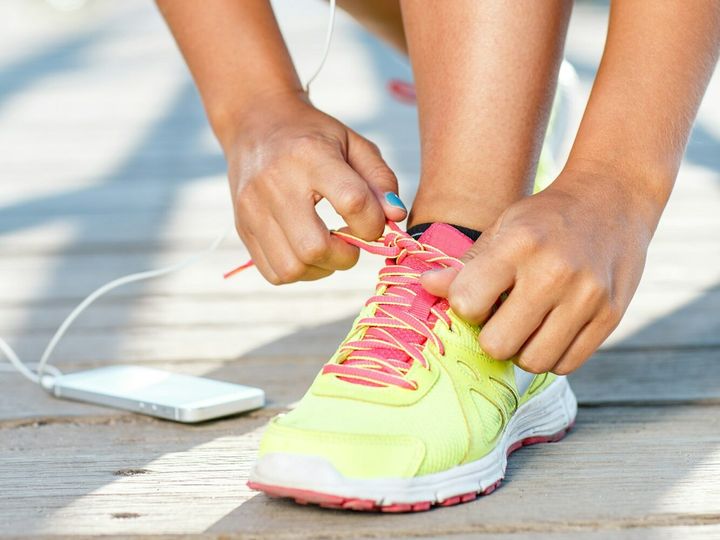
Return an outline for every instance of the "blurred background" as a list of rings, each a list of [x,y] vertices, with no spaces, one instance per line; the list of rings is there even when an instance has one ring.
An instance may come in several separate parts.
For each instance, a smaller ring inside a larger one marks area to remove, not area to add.
[[[170,36],[152,2],[141,0],[3,0],[0,4],[0,332],[26,360],[35,361],[62,318],[90,291],[118,276],[177,262],[205,248],[232,220],[223,158],[206,122],[198,95]],[[221,274],[248,259],[244,246],[232,235],[213,256],[182,273],[119,290],[86,312],[59,347],[54,362],[66,371],[114,363],[142,363],[264,387],[270,399],[270,415],[300,397],[320,365],[334,349],[372,287],[381,260],[364,255],[357,267],[319,282],[272,288],[252,269],[227,282]],[[720,347],[720,75],[715,74],[703,103],[674,193],[649,254],[646,275],[622,325],[573,382],[583,406],[639,399],[718,399]],[[316,104],[377,143],[398,175],[404,201],[411,202],[419,172],[416,108],[395,99],[387,89],[388,81],[413,79],[407,62],[340,12],[328,62],[312,89]],[[15,374],[0,373],[0,427],[46,418],[108,419],[124,413],[51,399]],[[302,80],[317,67],[324,41],[328,5],[316,0],[275,0],[274,5]],[[579,75],[577,102],[583,107],[602,51],[607,21],[607,2],[577,2],[565,53]],[[78,492],[53,504],[53,530],[73,530],[78,518],[70,501],[94,490],[101,492],[120,480],[99,474],[90,481],[66,483]],[[21,524],[34,516],[31,504],[17,504],[0,513],[0,525]],[[31,456],[18,469],[37,495],[45,489]],[[203,505],[207,526],[234,506],[229,501]],[[684,472],[679,463],[673,466],[678,475],[646,499],[648,511]],[[26,446],[0,445],[0,450],[24,449],[22,456],[45,455],[28,437]],[[681,490],[684,503],[709,504],[713,501]],[[148,463],[163,453],[152,449],[136,459]],[[638,365],[636,376],[618,371],[618,367]],[[322,213],[332,225],[338,222],[325,208]],[[612,393],[597,381],[611,382]],[[65,448],[69,460],[77,448]],[[175,449],[194,448],[188,441]]]
[[[231,220],[223,159],[207,125],[196,90],[168,32],[152,2],[92,0],[8,0],[0,3],[0,296],[0,331],[28,358],[35,356],[68,309],[93,288],[122,274],[174,262],[206,246]],[[362,276],[364,266],[322,282],[275,289],[265,286],[253,270],[227,283],[217,277],[247,258],[243,246],[232,237],[212,259],[177,276],[122,289],[83,318],[58,351],[58,360],[72,363],[143,360],[174,360],[181,356],[229,359],[285,334],[290,335],[307,323],[277,307],[259,312],[243,302],[255,303],[251,292],[260,291],[269,298],[344,290],[351,296],[346,307],[329,299],[328,311],[320,310],[314,323],[328,322],[353,311],[371,278]],[[720,193],[720,79],[716,74],[706,95],[675,192],[648,265],[662,285],[662,302],[653,300],[649,312],[632,311],[614,339],[625,339],[652,318],[667,315],[717,284]],[[386,88],[391,79],[412,80],[406,60],[372,38],[341,12],[327,65],[312,88],[316,104],[378,143],[400,179],[403,198],[411,201],[418,175],[418,142],[415,107],[394,100]],[[313,0],[277,0],[274,5],[302,79],[316,68],[322,49],[328,6]],[[579,104],[582,108],[602,50],[608,5],[582,2],[575,9],[566,54],[580,76]],[[704,325],[662,329],[692,343]],[[709,306],[686,316],[717,320],[720,303]],[[323,212],[332,224],[333,212]]]

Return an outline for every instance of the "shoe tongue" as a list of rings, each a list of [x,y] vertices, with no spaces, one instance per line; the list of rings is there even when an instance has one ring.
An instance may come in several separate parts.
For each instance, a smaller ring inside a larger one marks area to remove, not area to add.
[[[418,238],[420,242],[440,249],[447,255],[458,258],[462,256],[473,243],[471,239],[451,225],[440,223],[434,223]],[[447,301],[436,297],[422,288],[419,282],[412,285],[404,285],[405,288],[415,289],[417,295],[408,311],[421,320],[425,320],[431,327],[434,323],[436,318],[430,311],[433,306],[437,304],[443,309],[448,309]],[[402,260],[402,264],[422,273],[429,270],[443,268],[439,263],[429,263],[411,255]],[[409,342],[421,344],[425,341],[424,337],[410,329],[397,328],[389,331],[395,335]],[[397,358],[398,354],[397,350],[386,350],[387,358]],[[392,291],[392,285],[387,291]]]
[[[459,258],[472,246],[473,242],[470,238],[451,225],[443,223],[434,223],[420,236],[419,241],[425,244],[431,245],[441,250],[452,257]]]
[[[433,223],[418,239],[421,243],[435,247],[452,257],[460,258],[473,243],[473,240],[451,225],[440,223]],[[441,309],[449,308],[447,300],[438,298],[423,289],[419,282],[412,284],[407,284],[402,287],[416,290],[416,295],[409,312],[432,327],[437,317],[431,313],[431,309],[435,304]],[[425,337],[408,328],[392,328],[386,330],[398,338],[412,344],[422,345],[426,341]],[[409,254],[401,263],[420,273],[436,268],[441,268],[440,263],[429,263]],[[374,352],[389,360],[411,361],[408,356],[395,348],[387,347],[377,347]],[[383,340],[385,336],[374,328],[369,328],[364,336]],[[347,379],[355,384],[373,384]],[[394,286],[390,286],[386,292],[391,292]],[[365,360],[361,360],[359,364],[364,364]],[[350,360],[349,365],[356,361]]]

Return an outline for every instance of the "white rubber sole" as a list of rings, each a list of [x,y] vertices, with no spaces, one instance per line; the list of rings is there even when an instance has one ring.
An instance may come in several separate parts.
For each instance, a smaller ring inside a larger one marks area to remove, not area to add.
[[[480,459],[442,472],[410,478],[358,479],[348,478],[339,473],[331,463],[319,457],[279,453],[267,454],[258,460],[248,482],[251,487],[275,496],[290,497],[299,502],[310,502],[327,506],[365,510],[384,510],[390,507],[394,511],[424,510],[436,504],[463,502],[475,498],[473,494],[490,493],[504,478],[509,453],[525,445],[559,440],[573,424],[577,413],[576,399],[566,379],[559,376],[547,389],[521,406],[509,422],[498,445],[487,455]]]

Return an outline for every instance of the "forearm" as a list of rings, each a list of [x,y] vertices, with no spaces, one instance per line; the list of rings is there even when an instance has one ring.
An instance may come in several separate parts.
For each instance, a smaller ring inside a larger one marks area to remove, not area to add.
[[[303,93],[301,86],[268,0],[211,0],[200,2],[193,0],[157,0],[158,5],[184,56],[199,89],[211,124],[223,146],[231,128],[259,95]]]
[[[720,40],[720,4],[715,0],[666,0],[659,2],[648,0],[625,0],[612,3],[608,36],[604,54],[585,114],[567,165],[568,170],[598,169],[602,173],[617,172],[627,185],[619,186],[636,194],[648,211],[648,217],[654,226],[671,191],[694,118],[717,59]]]

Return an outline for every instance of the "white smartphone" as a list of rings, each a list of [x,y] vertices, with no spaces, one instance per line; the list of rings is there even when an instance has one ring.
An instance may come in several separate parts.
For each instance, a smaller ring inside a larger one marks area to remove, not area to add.
[[[58,376],[53,382],[53,394],[59,398],[64,398],[113,407],[185,423],[194,423],[264,407],[266,394],[261,389],[193,376],[178,374],[152,368],[136,366],[110,366]]]

